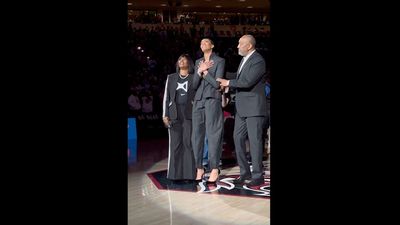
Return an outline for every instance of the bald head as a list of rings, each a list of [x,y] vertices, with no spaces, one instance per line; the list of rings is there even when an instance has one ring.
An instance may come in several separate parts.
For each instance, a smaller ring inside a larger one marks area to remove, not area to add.
[[[248,35],[243,35],[242,38],[245,38],[246,41],[252,45],[252,49],[255,49],[256,42],[255,38],[251,35],[247,34]]]
[[[237,47],[238,49],[239,55],[244,56],[248,55],[247,54],[255,49],[256,42],[255,38],[251,35],[244,35],[239,39],[239,43]]]

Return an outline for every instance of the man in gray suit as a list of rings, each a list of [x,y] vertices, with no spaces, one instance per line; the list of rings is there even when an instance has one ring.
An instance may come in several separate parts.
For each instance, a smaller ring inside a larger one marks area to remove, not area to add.
[[[237,158],[240,169],[240,177],[233,181],[236,184],[240,184],[251,178],[251,180],[246,186],[258,186],[264,183],[262,158],[263,156],[263,130],[267,111],[266,107],[265,86],[264,78],[265,80],[266,66],[265,61],[261,55],[255,51],[255,47],[256,43],[255,38],[251,35],[243,35],[240,39],[237,47],[240,55],[243,57],[238,69],[236,79],[229,80],[223,79],[217,79],[222,87],[228,87],[236,89],[236,95],[235,104],[236,110],[234,132],[234,139]],[[252,173],[246,157],[246,139],[248,136],[250,147],[250,153],[252,161]]]
[[[196,91],[193,106],[192,125],[193,129],[192,136],[192,142],[193,148],[197,171],[196,180],[200,181],[205,172],[202,164],[205,135],[207,135],[208,143],[208,151],[209,167],[211,170],[210,176],[207,182],[209,183],[213,183],[217,182],[219,175],[219,170],[218,168],[222,151],[223,135],[223,121],[222,100],[219,82],[216,81],[217,78],[222,78],[224,74],[225,64],[225,59],[218,56],[213,52],[214,45],[212,40],[205,38],[201,40],[200,47],[205,56],[197,60],[195,64],[196,72],[193,78],[193,86]]]

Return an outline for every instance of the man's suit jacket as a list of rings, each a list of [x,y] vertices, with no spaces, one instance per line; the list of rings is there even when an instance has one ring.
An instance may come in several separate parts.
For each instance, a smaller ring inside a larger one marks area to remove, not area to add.
[[[178,73],[168,74],[164,92],[163,103],[163,117],[168,117],[172,120],[176,120],[177,118],[177,113],[176,98],[175,100],[178,79],[180,79]],[[195,92],[193,86],[193,80],[194,74],[189,74],[187,91],[188,97],[187,95],[187,100],[185,112],[185,116],[188,120],[192,118],[192,112],[193,100]]]
[[[243,66],[241,71],[237,75],[236,79],[229,80],[229,87],[236,89],[235,104],[238,115],[242,117],[262,116],[266,116],[266,112],[267,110],[266,106],[265,85],[264,79],[266,74],[265,61],[261,55],[257,52],[254,52],[248,59]]]
[[[218,56],[214,53],[212,53],[209,59],[214,61],[214,65],[208,69],[208,73],[203,80],[197,73],[199,67],[199,63],[205,58],[203,57],[195,61],[195,73],[193,79],[193,86],[196,91],[195,100],[200,100],[203,98],[210,98],[221,99],[221,92],[219,91],[220,87],[219,82],[216,81],[217,78],[222,78],[224,74],[225,70],[225,59]]]

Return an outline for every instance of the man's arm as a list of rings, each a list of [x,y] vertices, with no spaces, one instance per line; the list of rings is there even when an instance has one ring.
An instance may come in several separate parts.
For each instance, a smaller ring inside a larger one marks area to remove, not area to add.
[[[263,76],[265,73],[265,62],[263,59],[259,59],[258,61],[252,64],[248,73],[241,75],[239,79],[225,80],[227,79],[216,79],[222,84],[220,85],[225,87],[227,86],[235,88],[246,88],[250,87],[254,85],[261,80]]]

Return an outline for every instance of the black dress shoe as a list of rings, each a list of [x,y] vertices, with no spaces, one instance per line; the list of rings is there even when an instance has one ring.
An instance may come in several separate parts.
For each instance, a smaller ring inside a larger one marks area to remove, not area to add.
[[[219,177],[217,177],[217,179],[213,181],[208,180],[207,179],[206,184],[216,184],[219,179]]]
[[[245,182],[247,180],[251,179],[251,177],[243,177],[241,176],[233,180],[233,184],[241,184]]]
[[[263,184],[264,184],[264,179],[262,178],[260,179],[255,179],[257,180],[252,179],[248,184],[245,185],[249,187],[259,186]]]
[[[214,184],[219,180],[220,170],[219,168],[218,170],[218,175],[217,179],[216,179],[213,181],[207,180],[206,183],[209,184]]]

